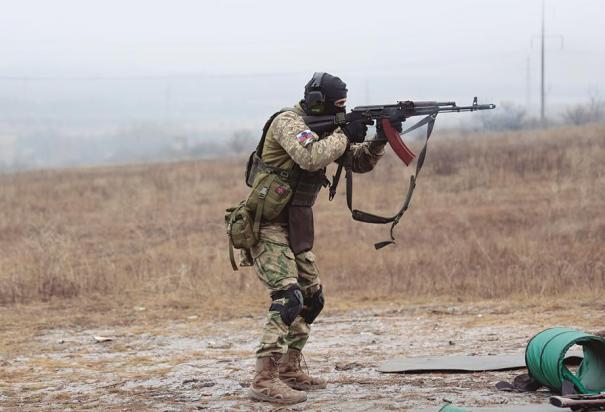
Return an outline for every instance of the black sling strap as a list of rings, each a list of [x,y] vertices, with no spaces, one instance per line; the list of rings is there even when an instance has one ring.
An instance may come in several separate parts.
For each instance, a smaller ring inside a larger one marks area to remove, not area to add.
[[[271,125],[277,116],[287,111],[294,111],[294,108],[284,108],[270,116],[263,127],[262,135],[255,150],[250,155],[246,165],[245,174],[245,181],[247,186],[252,187],[255,174],[259,169],[270,170],[271,172],[280,174],[284,178],[288,179],[288,175],[293,174],[298,171],[296,167],[289,172],[283,169],[266,165],[262,160],[262,154],[266,136]]]
[[[291,111],[294,109],[290,108],[284,108],[279,111],[275,113],[268,119],[263,128],[263,130],[261,138],[257,146],[255,151],[259,158],[262,157],[262,153],[265,141],[266,136],[271,125],[274,119],[279,115],[287,111]]]
[[[333,177],[332,182],[329,186],[329,200],[332,201],[335,196],[337,191],[337,187],[341,176],[344,165],[344,160],[343,160],[339,162],[338,161],[338,166],[335,174]]]
[[[437,112],[427,116],[420,121],[401,133],[405,134],[426,124],[427,130],[425,142],[417,161],[415,174],[410,176],[410,184],[403,204],[399,211],[394,215],[390,217],[381,216],[355,209],[353,209],[352,202],[353,180],[353,174],[350,167],[346,167],[346,191],[347,205],[352,214],[353,219],[362,222],[376,224],[385,224],[392,223],[390,230],[390,240],[379,242],[374,245],[376,249],[380,249],[388,245],[395,243],[394,233],[393,235],[394,228],[399,222],[405,212],[409,207],[414,190],[416,186],[417,178],[422,168],[426,155],[428,145],[428,141],[432,132],[437,114]],[[337,185],[340,174],[338,169],[331,186]]]

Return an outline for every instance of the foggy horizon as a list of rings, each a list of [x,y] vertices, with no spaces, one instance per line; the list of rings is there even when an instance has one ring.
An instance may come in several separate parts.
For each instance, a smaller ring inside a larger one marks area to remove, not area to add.
[[[482,103],[511,103],[524,108],[530,116],[536,116],[539,108],[541,1],[470,1],[418,3],[387,1],[373,3],[371,9],[364,2],[309,2],[287,5],[272,0],[261,3],[233,0],[211,3],[188,1],[166,2],[129,1],[80,2],[63,0],[50,3],[27,1],[7,5],[0,21],[0,150],[24,137],[33,143],[44,130],[81,140],[103,138],[131,128],[171,127],[194,142],[212,138],[224,139],[242,128],[256,133],[270,114],[301,99],[304,85],[315,71],[326,71],[341,77],[349,86],[349,106],[405,100],[454,100],[461,105],[469,104],[476,95]],[[605,48],[598,29],[605,18],[605,7],[597,0],[570,2],[551,0],[545,2],[546,49],[546,106],[548,118],[557,119],[567,106],[586,102],[590,95],[604,96],[605,83],[601,76],[605,65]],[[460,115],[441,118],[440,125],[455,127],[463,121]]]

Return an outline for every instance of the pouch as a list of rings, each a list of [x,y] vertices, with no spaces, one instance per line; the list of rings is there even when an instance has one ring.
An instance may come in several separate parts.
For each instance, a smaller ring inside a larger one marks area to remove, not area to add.
[[[246,207],[245,202],[241,202],[238,206],[226,209],[225,218],[225,223],[227,227],[227,235],[234,248],[239,249],[248,249],[255,245],[258,241],[257,234],[255,234],[253,229],[254,221],[250,212]]]
[[[275,172],[261,171],[256,174],[252,187],[252,190],[245,203],[246,207],[255,215],[255,219],[259,218],[255,214],[260,212],[263,219],[271,221],[276,219],[288,204],[292,196],[292,189],[287,179]]]

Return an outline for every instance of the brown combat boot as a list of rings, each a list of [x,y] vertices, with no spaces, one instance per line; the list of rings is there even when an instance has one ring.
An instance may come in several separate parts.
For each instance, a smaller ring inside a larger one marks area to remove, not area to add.
[[[249,391],[249,395],[252,399],[269,402],[283,404],[293,404],[303,402],[307,400],[307,396],[305,392],[292,389],[287,385],[282,382],[279,378],[278,365],[278,361],[282,355],[277,352],[270,357],[257,358],[256,367],[256,373],[251,384]]]
[[[298,350],[289,348],[287,353],[283,357],[279,366],[279,378],[289,386],[292,388],[299,390],[306,391],[317,389],[325,389],[328,382],[324,379],[309,376],[301,369],[301,363],[302,353]]]

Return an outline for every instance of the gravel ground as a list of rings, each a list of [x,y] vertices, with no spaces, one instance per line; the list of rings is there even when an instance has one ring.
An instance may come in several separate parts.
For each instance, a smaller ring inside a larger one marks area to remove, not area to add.
[[[159,410],[308,410],[337,411],[414,410],[433,407],[437,410],[447,400],[459,406],[478,406],[545,402],[547,393],[521,394],[498,392],[493,385],[500,380],[511,380],[520,371],[455,374],[382,374],[375,369],[384,360],[397,357],[446,355],[451,354],[482,355],[523,351],[529,338],[546,327],[561,325],[595,331],[603,326],[603,306],[587,305],[573,309],[558,307],[547,309],[531,306],[485,304],[452,306],[430,305],[392,309],[359,310],[326,314],[316,321],[305,354],[309,370],[330,380],[327,389],[308,393],[308,402],[285,408],[248,400],[246,394],[252,375],[254,364],[253,354],[263,319],[251,317],[214,322],[192,315],[181,320],[142,326],[133,325],[91,330],[79,328],[41,330],[21,353],[5,355],[0,351],[0,367],[4,381],[0,381],[0,410],[70,409]],[[100,343],[96,338],[111,338]]]

